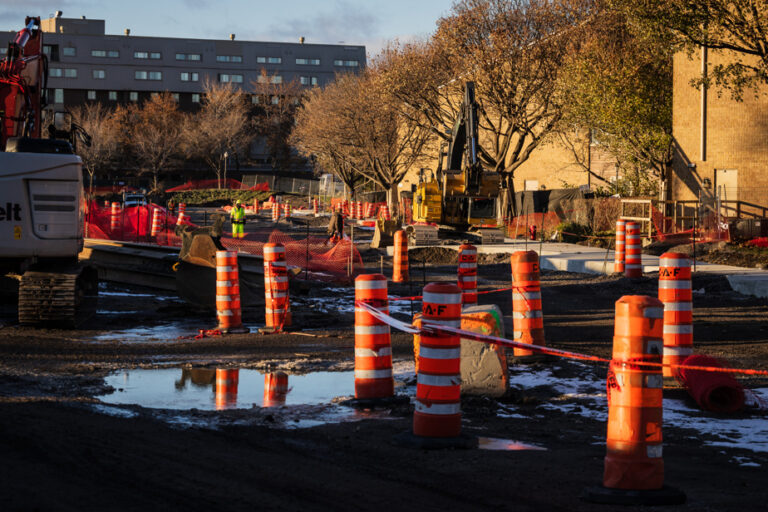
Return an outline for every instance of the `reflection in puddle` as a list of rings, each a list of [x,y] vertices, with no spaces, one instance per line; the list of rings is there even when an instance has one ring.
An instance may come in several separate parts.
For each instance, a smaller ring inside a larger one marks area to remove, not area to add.
[[[193,409],[205,410],[246,409],[254,406],[263,407],[327,404],[337,397],[353,395],[354,391],[354,371],[320,372],[290,376],[291,388],[288,387],[288,375],[282,372],[264,374],[255,370],[188,368],[176,369],[133,370],[111,374],[106,379],[106,384],[116,389],[114,393],[102,397],[102,402],[112,404],[135,404],[149,408],[184,410]]]
[[[176,341],[187,341],[194,340],[194,336],[199,335],[201,322],[204,327],[207,321],[193,320],[195,321],[186,320],[148,327],[139,327],[127,329],[116,330],[93,337],[91,341],[100,342],[116,342],[137,343],[141,342]],[[264,324],[254,324],[252,325],[243,325],[253,333]],[[210,320],[210,327],[205,327],[212,329],[216,328],[216,320]]]
[[[512,440],[506,439],[483,437],[479,437],[479,448],[487,450],[514,451],[527,450],[542,451],[546,451],[546,448],[534,445],[527,444]]]

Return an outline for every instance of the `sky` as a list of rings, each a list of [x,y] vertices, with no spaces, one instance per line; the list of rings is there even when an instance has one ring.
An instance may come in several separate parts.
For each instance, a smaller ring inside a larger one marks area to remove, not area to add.
[[[25,16],[51,17],[59,9],[65,18],[92,18],[105,20],[107,34],[122,34],[125,28],[130,28],[132,35],[214,39],[225,39],[233,32],[238,40],[296,42],[302,35],[307,43],[343,43],[353,45],[365,45],[369,55],[375,54],[390,40],[397,39],[403,41],[429,36],[434,30],[438,19],[449,12],[453,0],[57,0],[0,0],[0,31],[16,31],[21,30]]]

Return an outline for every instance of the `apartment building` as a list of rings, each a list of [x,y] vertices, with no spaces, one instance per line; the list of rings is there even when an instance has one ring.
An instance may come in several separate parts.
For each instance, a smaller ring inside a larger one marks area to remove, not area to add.
[[[297,43],[238,41],[233,33],[226,39],[219,40],[132,36],[128,28],[123,35],[105,34],[105,20],[78,18],[62,18],[60,11],[56,16],[42,21],[44,49],[49,61],[48,85],[49,101],[56,108],[67,108],[89,101],[112,103],[138,102],[164,90],[172,93],[183,110],[193,110],[200,101],[205,80],[221,83],[231,83],[248,91],[251,83],[263,80],[262,69],[268,73],[266,80],[278,83],[296,80],[305,87],[321,86],[333,80],[336,72],[356,72],[365,68],[365,46],[322,44],[306,44],[297,36]],[[15,36],[14,32],[0,32],[0,53],[7,51],[7,44]]]

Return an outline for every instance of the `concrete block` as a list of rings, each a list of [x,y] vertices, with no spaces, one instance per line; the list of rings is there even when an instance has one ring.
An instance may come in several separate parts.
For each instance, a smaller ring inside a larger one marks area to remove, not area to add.
[[[508,370],[504,348],[497,345],[466,339],[461,339],[461,375],[462,381],[461,390],[462,394],[499,397],[505,394],[509,385]],[[461,328],[465,330],[504,338],[504,329],[503,318],[499,307],[495,305],[481,305],[467,307],[463,310]]]

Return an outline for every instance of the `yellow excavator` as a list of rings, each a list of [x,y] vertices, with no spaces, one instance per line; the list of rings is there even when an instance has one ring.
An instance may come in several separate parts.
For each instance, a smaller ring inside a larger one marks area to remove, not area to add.
[[[460,229],[496,228],[496,205],[499,192],[500,179],[497,173],[483,170],[478,158],[478,133],[477,104],[475,100],[475,87],[473,82],[466,82],[463,100],[458,117],[454,125],[446,154],[441,151],[437,171],[428,178],[422,173],[413,198],[413,222],[431,223],[450,226]],[[447,158],[447,168],[443,169],[444,157]]]

